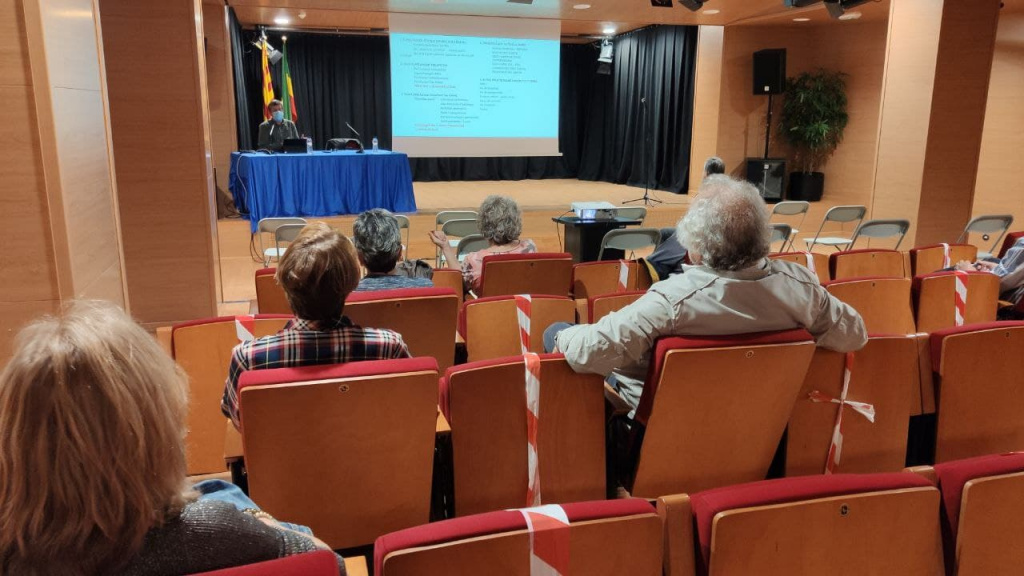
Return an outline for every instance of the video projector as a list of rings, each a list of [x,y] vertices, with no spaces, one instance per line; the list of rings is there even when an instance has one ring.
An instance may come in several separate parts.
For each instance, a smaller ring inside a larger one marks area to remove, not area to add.
[[[613,220],[617,217],[618,209],[612,204],[608,202],[572,202],[571,209],[580,220]]]

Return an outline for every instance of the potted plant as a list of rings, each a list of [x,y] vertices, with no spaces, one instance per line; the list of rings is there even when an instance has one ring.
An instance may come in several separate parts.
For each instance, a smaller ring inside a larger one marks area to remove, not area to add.
[[[812,72],[805,72],[795,77],[787,79],[779,129],[782,136],[792,148],[795,171],[790,174],[788,198],[792,200],[819,201],[822,196],[824,185],[824,174],[819,171],[839,145],[848,122],[845,73],[820,69]]]

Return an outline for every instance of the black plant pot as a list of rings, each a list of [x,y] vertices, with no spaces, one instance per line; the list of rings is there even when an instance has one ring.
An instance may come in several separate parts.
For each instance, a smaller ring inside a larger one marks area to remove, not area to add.
[[[823,195],[824,181],[824,173],[818,172],[795,172],[790,173],[787,200],[814,201],[820,201]]]

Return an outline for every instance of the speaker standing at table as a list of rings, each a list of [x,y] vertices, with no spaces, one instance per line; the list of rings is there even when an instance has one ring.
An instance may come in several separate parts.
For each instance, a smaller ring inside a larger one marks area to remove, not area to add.
[[[296,139],[300,137],[298,131],[293,121],[284,119],[283,106],[281,100],[273,99],[269,105],[271,119],[264,122],[259,126],[258,143],[258,148],[278,152],[282,151],[285,139]]]

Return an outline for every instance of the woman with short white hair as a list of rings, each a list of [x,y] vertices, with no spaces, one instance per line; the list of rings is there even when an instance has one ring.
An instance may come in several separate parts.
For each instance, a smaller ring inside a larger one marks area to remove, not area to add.
[[[507,196],[489,195],[481,204],[478,214],[478,225],[480,232],[488,242],[488,248],[467,254],[462,266],[464,286],[467,291],[479,291],[484,257],[493,254],[518,254],[533,253],[538,250],[532,240],[520,238],[522,231],[522,214],[517,203]],[[439,231],[431,231],[428,236],[441,249],[447,262],[451,265],[458,261],[455,247],[451,245],[446,235]]]

